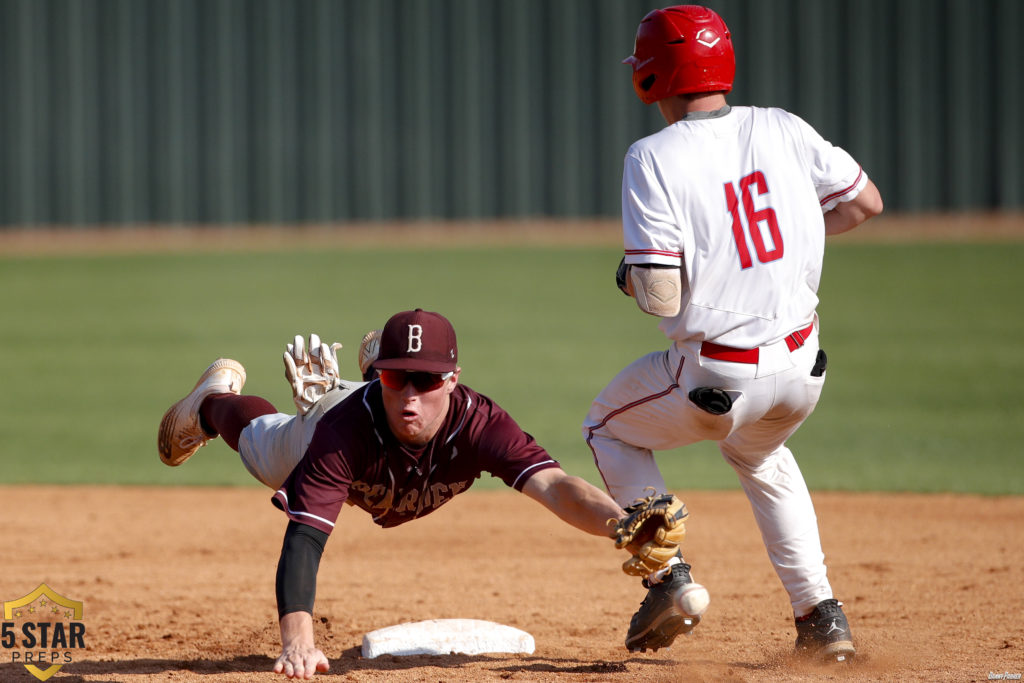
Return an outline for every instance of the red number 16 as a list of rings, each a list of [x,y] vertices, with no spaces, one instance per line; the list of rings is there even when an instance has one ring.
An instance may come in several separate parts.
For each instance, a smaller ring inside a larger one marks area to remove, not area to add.
[[[776,215],[773,209],[769,207],[758,210],[754,210],[754,202],[750,187],[755,185],[758,196],[768,193],[767,183],[762,172],[757,171],[739,180],[740,192],[742,196],[743,212],[746,217],[747,228],[759,261],[765,263],[782,258],[784,250],[783,243]],[[732,216],[732,231],[739,254],[741,269],[747,269],[753,265],[748,247],[736,192],[731,181],[724,184],[728,208]],[[771,250],[766,249],[765,243],[759,223],[766,224],[773,246]]]

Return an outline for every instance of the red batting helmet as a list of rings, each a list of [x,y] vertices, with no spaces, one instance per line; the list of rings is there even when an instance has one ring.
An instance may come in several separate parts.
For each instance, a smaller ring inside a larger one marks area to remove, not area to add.
[[[638,28],[633,54],[622,62],[633,66],[633,82],[636,93],[646,105],[673,95],[731,90],[735,74],[735,57],[729,29],[719,15],[710,9],[695,5],[680,5],[652,11],[644,17]]]

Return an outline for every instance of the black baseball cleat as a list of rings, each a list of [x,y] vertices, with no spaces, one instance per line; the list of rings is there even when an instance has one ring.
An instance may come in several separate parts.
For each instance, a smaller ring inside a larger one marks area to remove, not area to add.
[[[655,652],[660,648],[670,646],[679,635],[691,633],[700,622],[701,617],[684,614],[677,605],[677,596],[686,584],[693,583],[690,573],[691,565],[684,563],[676,563],[660,583],[652,585],[644,578],[643,583],[648,592],[639,609],[632,617],[625,642],[626,648],[631,652],[645,652],[648,648]]]
[[[835,599],[821,601],[810,614],[795,620],[797,632],[796,654],[829,661],[845,662],[853,658],[856,653],[847,619],[842,609],[842,603]]]

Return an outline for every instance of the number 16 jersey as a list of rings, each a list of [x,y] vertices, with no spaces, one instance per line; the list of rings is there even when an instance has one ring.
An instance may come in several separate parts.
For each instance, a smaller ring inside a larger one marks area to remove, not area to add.
[[[672,340],[706,340],[741,348],[752,348],[779,340],[813,319],[824,251],[824,212],[855,197],[867,183],[867,176],[850,154],[824,140],[810,125],[791,113],[776,108],[732,107],[719,116],[684,119],[632,144],[625,157],[622,190],[625,259],[627,263],[683,266],[683,292],[679,314],[661,320],[660,329]]]

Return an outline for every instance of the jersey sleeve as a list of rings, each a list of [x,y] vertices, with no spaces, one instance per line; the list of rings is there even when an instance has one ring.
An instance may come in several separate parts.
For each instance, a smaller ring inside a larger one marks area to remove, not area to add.
[[[841,202],[849,201],[856,197],[867,184],[868,176],[849,153],[827,141],[808,124],[797,116],[791,114],[800,131],[811,175],[823,213],[829,211]]]
[[[681,266],[683,249],[680,241],[680,232],[664,187],[657,177],[656,171],[635,144],[625,156],[622,184],[622,218],[626,264],[659,264],[671,266]]]
[[[281,487],[272,497],[273,504],[283,511],[290,520],[310,526],[328,534],[332,532],[341,509],[348,497],[349,488],[353,480],[352,467],[328,431],[318,430],[310,444],[307,454],[298,464]]]
[[[523,431],[513,418],[502,409],[488,400],[490,415],[484,426],[478,433],[478,457],[482,469],[501,479],[506,485],[520,491],[530,477],[541,470],[561,466],[558,462],[539,445],[532,436]]]

